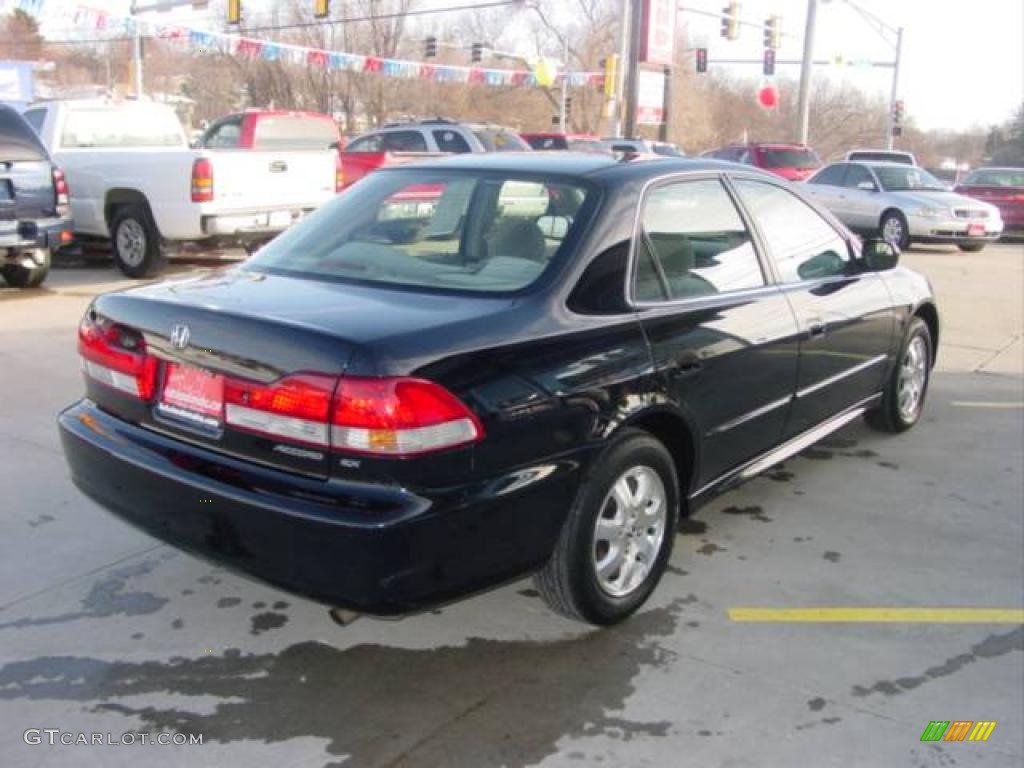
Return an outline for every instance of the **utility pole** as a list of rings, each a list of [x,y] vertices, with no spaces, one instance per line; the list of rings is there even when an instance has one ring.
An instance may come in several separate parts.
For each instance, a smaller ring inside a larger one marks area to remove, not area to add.
[[[567,93],[568,83],[566,75],[569,65],[569,51],[568,36],[563,34],[563,45],[561,89],[559,117],[559,130],[564,134],[567,130]]]
[[[627,65],[630,39],[630,0],[622,0],[622,6],[620,14],[619,57],[615,74],[614,101],[609,122],[609,135],[613,137],[622,136],[622,120],[625,89],[625,74]]]
[[[143,99],[143,71],[141,25],[136,15],[137,11],[136,3],[132,2],[130,12],[133,24],[133,63],[135,94],[137,100]]]
[[[895,57],[893,69],[892,85],[890,102],[889,107],[889,115],[888,128],[886,142],[887,149],[893,149],[894,143],[894,135],[896,123],[896,104],[898,97],[898,90],[900,66],[903,31],[902,25],[896,32]]]
[[[671,104],[672,90],[671,83],[672,69],[668,66],[664,66],[663,71],[664,82],[663,87],[663,103],[662,120],[659,126],[658,136],[660,141],[664,142],[668,142],[669,123],[671,114],[672,102]]]
[[[625,111],[623,119],[623,130],[622,137],[627,138],[635,138],[637,133],[636,126],[637,96],[640,48],[640,38],[642,31],[642,0],[629,0],[629,43],[628,54],[623,60],[625,68],[623,106]]]
[[[814,47],[814,37],[816,25],[817,0],[808,0],[804,40],[804,45],[799,88],[799,102],[797,131],[799,143],[804,145],[808,144],[809,124],[810,90],[813,67]]]

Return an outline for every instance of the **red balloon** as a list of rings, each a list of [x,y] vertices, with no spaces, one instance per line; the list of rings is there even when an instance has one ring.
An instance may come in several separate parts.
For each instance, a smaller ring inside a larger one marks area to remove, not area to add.
[[[758,99],[761,106],[767,109],[770,109],[776,107],[778,103],[778,90],[773,86],[769,85],[761,88],[758,94]]]

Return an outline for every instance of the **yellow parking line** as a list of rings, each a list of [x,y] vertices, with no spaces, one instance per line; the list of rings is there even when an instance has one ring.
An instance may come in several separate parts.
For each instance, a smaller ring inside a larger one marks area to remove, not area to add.
[[[729,620],[736,622],[786,623],[798,622],[811,623],[939,623],[1024,624],[1024,609],[974,608],[903,608],[857,607],[777,608],[740,607],[728,609]]]
[[[1024,401],[1010,401],[1006,402],[988,401],[952,401],[951,405],[956,407],[973,408],[1010,409],[1019,409],[1024,408]]]

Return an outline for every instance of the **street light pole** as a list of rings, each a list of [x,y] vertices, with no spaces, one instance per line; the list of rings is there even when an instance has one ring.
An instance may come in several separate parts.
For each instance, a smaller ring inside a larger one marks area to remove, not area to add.
[[[130,12],[133,24],[133,60],[135,95],[137,100],[141,100],[143,96],[143,71],[141,30],[137,15],[137,5],[133,2],[130,8]]]
[[[799,103],[797,133],[799,137],[799,144],[808,144],[809,122],[810,92],[814,53],[814,39],[816,24],[817,0],[808,0],[804,40],[804,45],[799,88]]]
[[[892,85],[890,102],[889,107],[889,118],[886,145],[889,150],[893,149],[894,143],[894,135],[896,124],[896,120],[895,109],[898,98],[898,89],[903,33],[903,28],[901,25],[896,32],[895,59],[893,69]]]

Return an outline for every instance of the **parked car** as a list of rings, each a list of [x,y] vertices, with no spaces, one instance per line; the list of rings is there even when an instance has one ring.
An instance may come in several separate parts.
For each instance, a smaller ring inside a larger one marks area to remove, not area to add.
[[[644,139],[607,137],[602,140],[605,150],[610,152],[621,153],[646,154],[656,154],[671,157],[684,157],[685,153],[676,145],[671,143]]]
[[[303,111],[250,110],[245,112],[227,115],[210,124],[195,144],[196,148],[215,149],[242,149],[262,151],[338,149],[342,142],[342,136],[337,124],[331,116],[323,113]]]
[[[800,144],[733,144],[706,152],[703,156],[753,166],[791,181],[803,181],[821,166],[821,161],[813,150]]]
[[[1024,168],[1000,167],[982,167],[974,170],[953,190],[957,193],[984,201],[998,208],[1004,224],[1004,234],[1024,234]]]
[[[535,150],[561,150],[595,152],[603,152],[607,150],[600,137],[592,134],[578,133],[548,132],[523,132],[519,135]]]
[[[341,154],[341,173],[344,187],[348,187],[366,175],[382,167],[403,164],[435,155],[514,151],[527,151],[532,148],[516,133],[500,126],[458,123],[446,119],[439,118],[419,121],[390,124],[352,139]]]
[[[895,150],[873,149],[855,149],[846,153],[844,160],[848,162],[888,162],[906,165],[916,166],[917,162],[915,156],[910,152]]]
[[[171,106],[149,102],[120,102],[104,100],[38,102],[24,113],[59,166],[63,167],[71,187],[71,206],[77,234],[110,239],[115,263],[126,274],[135,278],[154,274],[164,265],[169,245],[190,242],[218,243],[259,242],[269,239],[335,195],[338,181],[337,152],[333,149],[252,149],[245,151],[222,149],[191,149],[180,122]]]
[[[853,230],[872,236],[878,235],[903,250],[914,242],[956,244],[962,251],[980,252],[988,242],[998,239],[1004,229],[999,210],[993,205],[949,191],[944,184],[919,167],[899,163],[831,163],[807,181],[807,191]]]
[[[638,162],[597,154],[526,153],[448,158],[375,172],[233,269],[99,296],[78,328],[86,396],[58,416],[64,451],[77,487],[115,513],[161,539],[333,606],[375,613],[411,612],[534,572],[539,591],[554,609],[600,625],[622,620],[644,603],[666,568],[679,516],[865,414],[882,430],[901,433],[920,419],[939,336],[938,313],[926,279],[897,265],[898,250],[883,241],[860,242],[829,214],[771,175],[722,163],[661,158]],[[396,225],[390,214],[395,199],[426,187],[442,188],[435,204]]]
[[[46,150],[28,123],[11,107],[0,104],[0,273],[9,286],[21,288],[38,287],[45,279],[49,270],[53,251],[71,242],[72,232],[67,182],[61,169],[54,165]]]

